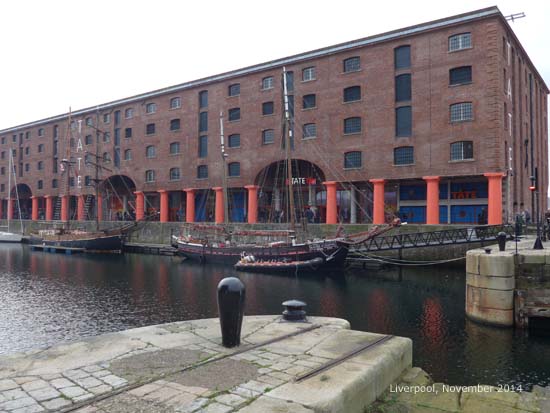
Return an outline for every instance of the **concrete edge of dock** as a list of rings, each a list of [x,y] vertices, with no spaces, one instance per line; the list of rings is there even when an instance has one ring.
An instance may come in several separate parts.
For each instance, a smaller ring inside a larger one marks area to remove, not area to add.
[[[175,411],[186,412],[362,412],[412,365],[412,343],[411,339],[350,330],[347,320],[310,316],[307,323],[284,323],[279,316],[247,316],[244,320],[240,347],[229,349],[222,346],[219,319],[208,319],[178,322],[111,333],[71,343],[62,343],[48,348],[0,357],[0,412],[9,412],[74,411],[85,412]],[[299,381],[300,377],[316,372],[320,373]]]

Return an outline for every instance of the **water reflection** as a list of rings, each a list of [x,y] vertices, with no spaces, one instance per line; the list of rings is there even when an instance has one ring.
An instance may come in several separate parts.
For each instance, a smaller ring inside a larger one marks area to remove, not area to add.
[[[464,270],[442,269],[404,269],[400,271],[356,272],[346,276],[314,277],[275,276],[243,273],[239,274],[247,289],[246,314],[272,314],[281,312],[281,302],[290,298],[298,298],[307,302],[308,313],[348,319],[354,329],[406,336],[414,340],[414,364],[422,367],[433,375],[436,380],[456,384],[550,384],[550,339],[530,337],[527,333],[481,326],[464,318]],[[103,333],[141,326],[173,321],[217,316],[216,289],[220,279],[234,272],[226,267],[206,266],[183,263],[178,258],[136,255],[113,256],[57,255],[31,251],[25,246],[1,245],[0,253],[0,353],[10,353]]]

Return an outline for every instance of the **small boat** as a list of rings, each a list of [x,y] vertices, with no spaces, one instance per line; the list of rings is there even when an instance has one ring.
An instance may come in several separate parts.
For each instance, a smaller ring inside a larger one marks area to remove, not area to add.
[[[10,217],[9,212],[7,218],[7,231],[0,231],[0,242],[7,243],[22,243],[23,234],[23,226],[21,220],[21,211],[19,210],[19,216],[21,228],[20,233],[11,232],[10,227]],[[16,175],[13,162],[13,151],[9,149],[9,157],[8,168],[9,172],[8,177],[8,205],[12,205],[11,192],[11,178],[13,174],[15,186],[15,192],[17,203],[19,209],[19,200],[17,189]]]
[[[318,271],[326,268],[327,261],[321,257],[317,257],[309,260],[296,261],[274,260],[269,261],[257,260],[252,256],[246,255],[233,267],[239,271],[269,273],[301,273]]]

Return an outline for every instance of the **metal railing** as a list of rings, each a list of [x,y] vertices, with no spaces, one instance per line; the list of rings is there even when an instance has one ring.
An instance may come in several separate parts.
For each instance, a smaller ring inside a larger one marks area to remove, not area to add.
[[[434,231],[414,233],[404,233],[392,235],[374,237],[354,246],[351,251],[361,251],[365,252],[376,251],[396,250],[410,248],[432,247],[479,242],[483,245],[485,242],[496,241],[499,232],[506,232],[508,240],[514,238],[514,228],[510,225],[488,225],[486,226],[480,226],[440,230]]]

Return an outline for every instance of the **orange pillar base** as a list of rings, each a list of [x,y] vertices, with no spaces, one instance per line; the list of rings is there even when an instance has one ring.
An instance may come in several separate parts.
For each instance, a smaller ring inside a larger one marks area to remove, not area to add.
[[[64,221],[69,221],[69,197],[68,195],[64,195],[61,199],[61,220]]]
[[[77,220],[82,221],[86,220],[85,219],[85,200],[84,195],[80,195],[77,199]]]
[[[247,221],[249,224],[253,224],[257,223],[258,207],[257,205],[258,201],[258,192],[259,186],[253,185],[246,185],[245,187],[248,191],[248,200]]]
[[[31,196],[32,204],[31,220],[36,221],[38,220],[38,204],[39,198],[35,196]]]
[[[103,200],[101,195],[98,195],[97,202],[96,201],[97,215],[97,219],[98,221],[102,221],[103,219]]]
[[[195,222],[195,189],[191,188],[184,189],[185,193],[186,191],[186,222],[191,223]]]
[[[9,199],[7,205],[7,217],[8,219],[13,220],[14,218],[14,201],[13,199]]]
[[[49,221],[53,220],[53,197],[48,195],[45,196],[46,201],[46,205],[45,210],[46,208],[45,215],[45,219]]]
[[[169,221],[169,201],[168,192],[165,190],[157,190],[160,194],[160,222],[164,223]]]
[[[211,188],[215,191],[215,222],[216,224],[220,224],[224,222],[224,209],[223,188],[221,187],[213,187],[215,188]]]
[[[488,178],[488,216],[487,225],[502,225],[502,179],[504,175],[501,173],[485,173],[484,176]]]
[[[426,224],[433,225],[439,224],[439,184],[440,176],[426,176],[422,178],[427,182],[427,195],[426,218]]]
[[[384,190],[385,180],[383,179],[372,179],[368,182],[370,182],[374,185],[373,194],[373,224],[380,225],[385,223],[384,199],[385,195],[385,188]]]
[[[337,192],[336,188],[337,182],[333,181],[327,181],[322,183],[327,187],[326,211],[326,224],[337,224]]]
[[[144,193],[141,191],[137,191],[133,193],[136,195],[136,202],[135,200],[136,205],[136,209],[135,213],[136,217],[136,221],[139,221],[144,219]]]

